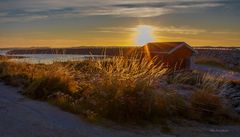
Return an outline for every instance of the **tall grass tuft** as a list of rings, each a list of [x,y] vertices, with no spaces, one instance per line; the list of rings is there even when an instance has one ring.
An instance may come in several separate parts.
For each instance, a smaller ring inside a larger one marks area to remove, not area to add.
[[[209,91],[217,93],[225,92],[223,91],[229,90],[229,83],[230,81],[221,76],[216,75],[218,74],[201,73],[203,72],[193,71],[191,72],[178,72],[174,73],[169,76],[168,76],[167,80],[169,84],[185,84],[193,86],[202,90]]]
[[[0,65],[0,74],[1,78],[6,80],[8,84],[19,86],[22,86],[24,89],[24,93],[34,98],[42,99],[55,92],[59,91],[72,93],[76,91],[77,91],[78,86],[76,81],[71,73],[70,69],[65,66],[61,64],[51,64],[53,65],[35,64],[19,63],[11,62],[2,62]]]
[[[44,72],[39,72],[42,74],[38,74],[36,71],[33,75],[33,79],[32,81],[25,90],[25,92],[24,93],[31,96],[31,97],[39,99],[43,99],[56,92],[60,92],[59,91],[71,94],[77,91],[78,90],[78,86],[76,81],[75,80],[71,71],[69,68],[60,64],[55,63],[55,64],[50,65],[50,66],[47,71],[46,69]]]
[[[140,60],[138,55],[134,55],[129,57],[125,57],[121,56],[109,58],[102,60],[98,60],[95,65],[98,71],[97,74],[99,74],[97,79],[95,73],[92,77],[96,79],[90,84],[93,86],[91,91],[87,91],[82,94],[85,96],[85,104],[87,104],[89,108],[103,116],[118,120],[122,119],[149,118],[153,113],[153,109],[156,102],[156,95],[154,86],[161,80],[162,80],[167,71],[162,64],[156,64],[154,59],[150,61],[148,58],[142,58]]]
[[[229,89],[229,80],[225,79],[225,78],[220,76],[216,76],[212,74],[205,73],[201,75],[197,78],[197,81],[196,86],[205,91],[214,92],[218,94],[221,92],[225,91]]]
[[[224,90],[228,90],[228,81],[220,77],[216,77],[212,75],[195,72],[190,72],[173,73],[163,66],[162,62],[157,62],[157,58],[150,59],[137,54],[133,54],[129,56],[124,56],[106,57],[102,59],[93,59],[77,62],[54,63],[52,64],[33,64],[10,62],[6,61],[0,62],[0,78],[12,85],[20,86],[24,89],[24,94],[36,99],[46,100],[59,106],[63,109],[79,114],[83,114],[88,118],[92,120],[103,117],[109,119],[120,121],[158,121],[162,122],[165,120],[177,117],[192,118],[190,119],[203,120],[209,116],[213,121],[217,121],[214,117],[220,118],[227,116],[222,98],[218,95]],[[168,88],[173,84],[180,84],[193,86],[190,96],[186,97],[179,93],[185,91],[174,88]]]
[[[189,117],[191,118],[199,121],[203,121],[213,123],[222,123],[230,120],[231,119],[236,119],[236,117],[232,115],[235,113],[230,109],[221,97],[213,93],[207,91],[201,90],[193,93],[190,99],[189,104],[190,102],[189,113],[190,114]]]

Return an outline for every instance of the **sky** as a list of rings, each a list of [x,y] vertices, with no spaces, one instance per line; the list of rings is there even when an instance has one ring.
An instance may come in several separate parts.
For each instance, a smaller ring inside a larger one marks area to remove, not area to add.
[[[0,48],[9,47],[67,47],[90,46],[130,46],[143,44],[147,40],[154,42],[184,41],[193,46],[240,46],[240,0],[0,0]]]

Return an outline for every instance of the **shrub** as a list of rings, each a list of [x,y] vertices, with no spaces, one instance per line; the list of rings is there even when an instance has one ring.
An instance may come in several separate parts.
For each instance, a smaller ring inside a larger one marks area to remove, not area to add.
[[[23,86],[26,88],[24,93],[34,98],[44,99],[49,95],[55,92],[59,91],[73,93],[77,91],[78,87],[77,83],[71,73],[72,73],[70,69],[60,64],[45,65],[37,64],[18,63],[10,62],[2,62],[0,65],[0,76],[9,84],[19,86]]]
[[[170,90],[165,91],[162,89],[156,97],[155,112],[158,118],[159,119],[163,118],[170,119],[176,117],[181,117],[181,116],[185,117],[188,109],[188,107],[184,98],[181,96],[175,91],[168,91]]]
[[[181,84],[196,85],[198,81],[198,79],[202,74],[198,72],[192,71],[191,73],[190,71],[180,72],[176,71],[176,72],[169,73],[167,77],[167,80],[168,84]]]
[[[210,91],[219,93],[229,89],[229,82],[231,82],[223,77],[213,74],[197,72],[198,71],[194,71],[192,72],[178,72],[170,74],[167,78],[167,82],[170,84],[186,84],[194,86],[200,89]]]
[[[202,90],[214,92],[214,93],[218,94],[222,92],[224,92],[224,91],[229,89],[229,80],[228,80],[223,77],[212,74],[205,73],[201,75],[200,75],[197,80],[196,86]]]
[[[65,67],[57,65],[54,65],[56,66],[51,68],[47,71],[46,71],[38,77],[34,79],[26,89],[25,92],[27,94],[34,98],[44,99],[48,97],[50,95],[54,93],[59,91],[72,94],[78,90],[78,86],[77,83],[71,73],[69,69]]]
[[[213,123],[224,122],[225,117],[226,118],[231,119],[231,117],[229,113],[228,114],[228,110],[223,102],[223,99],[211,92],[203,91],[197,91],[193,93],[190,99],[190,118],[192,118],[200,121],[215,122]],[[222,119],[223,121],[221,121]]]
[[[106,60],[98,60],[96,66],[98,68],[98,72],[95,72],[100,75],[94,80],[90,82],[93,87],[91,91],[86,91],[82,94],[85,96],[85,103],[94,111],[106,117],[109,117],[113,119],[145,119],[149,118],[152,113],[155,101],[154,85],[158,81],[162,80],[167,70],[163,68],[161,64],[155,64],[154,60],[150,61],[145,58],[140,59],[136,56],[130,56],[130,58],[120,57],[116,57],[110,58]],[[95,73],[93,77],[96,77]]]
[[[54,93],[59,91],[66,92],[69,90],[69,85],[63,81],[58,77],[44,77],[32,81],[30,84],[26,89],[24,93],[36,99],[45,99],[50,95]]]

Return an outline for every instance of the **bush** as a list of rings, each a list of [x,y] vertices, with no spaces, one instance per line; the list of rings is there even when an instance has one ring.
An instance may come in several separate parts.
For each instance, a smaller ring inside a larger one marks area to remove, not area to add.
[[[217,95],[210,92],[204,91],[195,91],[197,92],[193,93],[190,99],[190,117],[197,120],[211,122],[220,122],[218,121],[225,118],[223,117],[225,117],[229,116],[225,110],[227,110],[226,107],[227,106],[224,106],[223,100],[218,96]]]
[[[49,95],[55,92],[59,91],[73,93],[77,91],[78,87],[77,83],[74,78],[71,74],[71,70],[68,68],[60,64],[45,65],[37,64],[18,63],[10,62],[3,62],[1,63],[0,64],[0,75],[2,79],[3,79],[9,84],[17,86],[24,87],[25,89],[24,93],[34,98],[41,99],[45,99]]]
[[[44,77],[32,81],[28,87],[26,89],[24,93],[28,95],[33,98],[38,99],[45,99],[50,95],[56,92],[60,91],[64,92],[68,92],[69,90],[69,86],[66,82],[61,80],[61,78],[57,77]]]
[[[107,85],[103,84],[105,85],[98,85],[98,89],[92,93],[91,94],[87,99],[87,101],[90,101],[91,108],[105,117],[106,117],[119,120],[126,119],[124,120],[137,119],[144,119],[148,118],[151,114],[153,105],[154,105],[155,97],[153,94],[154,92],[150,89],[144,89],[140,88],[142,87],[146,88],[145,85],[136,85],[135,87],[115,87],[111,85]]]
[[[143,57],[140,61],[136,56],[132,56],[129,58],[119,57],[115,57],[105,60],[98,60],[96,66],[99,70],[92,76],[96,79],[91,81],[90,80],[92,87],[91,91],[84,91],[82,95],[86,98],[84,104],[85,104],[94,111],[105,117],[118,120],[123,119],[145,119],[150,118],[153,113],[154,105],[156,98],[154,88],[156,82],[162,80],[167,70],[163,68],[161,64],[155,64],[154,61],[150,61]],[[100,74],[97,77],[96,74]]]
[[[194,71],[192,72],[178,72],[168,75],[167,80],[168,84],[185,84],[194,86],[202,90],[213,91],[211,92],[219,93],[229,89],[229,85],[230,81],[220,76],[216,76],[212,74],[197,72],[198,71]]]

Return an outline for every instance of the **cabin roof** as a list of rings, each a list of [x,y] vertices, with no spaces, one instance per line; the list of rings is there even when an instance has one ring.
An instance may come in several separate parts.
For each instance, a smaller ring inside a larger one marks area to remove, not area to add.
[[[184,46],[190,49],[191,50],[193,51],[191,52],[197,53],[197,51],[195,50],[190,46],[186,43],[184,42],[151,42],[153,43],[149,43],[143,47],[147,48],[146,47],[148,48],[148,52],[149,50],[152,54],[153,52],[157,53],[161,53],[170,54],[172,53],[181,47]]]

